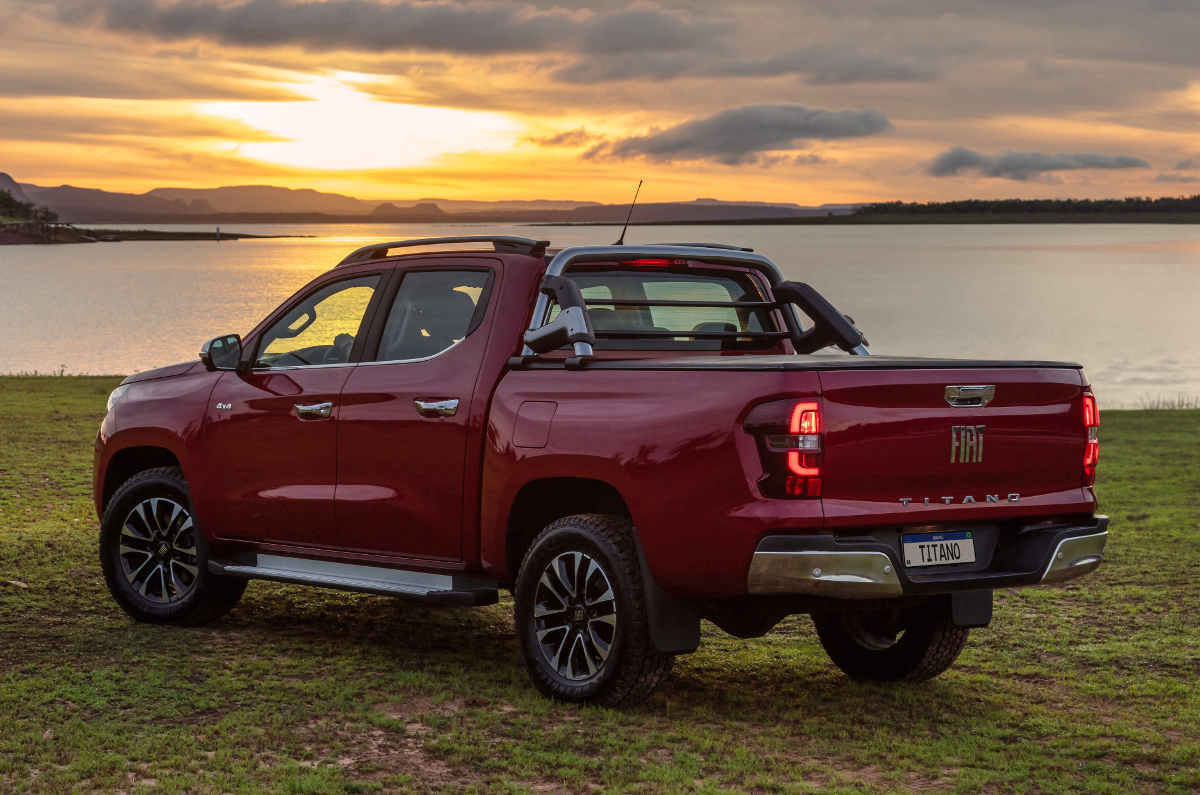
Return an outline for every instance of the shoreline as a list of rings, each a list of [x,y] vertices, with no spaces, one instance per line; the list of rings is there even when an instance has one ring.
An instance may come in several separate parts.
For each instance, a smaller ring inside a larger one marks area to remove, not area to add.
[[[223,242],[244,239],[269,239],[311,237],[311,235],[271,235],[236,232],[227,232],[175,231],[145,229],[137,230],[124,230],[72,227],[61,227],[52,231],[53,239],[46,239],[34,234],[0,231],[0,245],[69,245],[74,244],[149,241],[202,241]]]

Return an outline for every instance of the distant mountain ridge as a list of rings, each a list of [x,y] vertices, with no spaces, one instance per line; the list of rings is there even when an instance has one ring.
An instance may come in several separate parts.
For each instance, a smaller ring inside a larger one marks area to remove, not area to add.
[[[20,185],[7,173],[0,172],[0,190],[6,191],[16,200],[23,203],[30,203],[30,200],[23,191]]]
[[[156,188],[142,194],[122,193],[65,185],[51,187],[17,182],[3,173],[0,188],[4,189],[5,180],[28,200],[55,210],[64,221],[76,223],[201,222],[242,220],[247,221],[361,222],[380,221],[484,221],[606,223],[623,221],[629,205],[565,200],[518,200],[488,201],[429,198],[385,201],[367,200],[341,194],[267,185],[247,185],[210,188]],[[803,217],[854,212],[858,205],[827,205],[808,207],[790,203],[730,202],[705,197],[689,202],[639,203],[634,222],[699,221]]]

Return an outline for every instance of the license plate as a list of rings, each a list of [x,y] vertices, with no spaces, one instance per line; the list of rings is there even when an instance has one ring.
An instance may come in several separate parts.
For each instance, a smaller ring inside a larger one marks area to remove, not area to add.
[[[947,565],[976,562],[973,535],[971,531],[946,531],[948,532],[903,534],[902,541],[905,565],[911,567]]]

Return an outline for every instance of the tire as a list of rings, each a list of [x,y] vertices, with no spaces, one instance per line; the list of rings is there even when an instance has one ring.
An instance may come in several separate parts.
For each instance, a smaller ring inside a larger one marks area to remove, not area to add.
[[[237,604],[245,589],[247,580],[216,575],[208,571],[209,550],[205,536],[194,524],[187,484],[178,468],[166,467],[141,471],[120,485],[103,512],[99,541],[100,562],[110,593],[126,613],[141,622],[199,626],[223,616]]]
[[[650,637],[641,572],[631,523],[624,517],[583,513],[554,521],[536,537],[522,561],[516,582],[514,619],[523,657],[534,685],[545,695],[563,701],[592,702],[608,706],[631,705],[645,700],[670,672],[674,656],[657,652]]]
[[[813,618],[821,643],[832,660],[845,674],[856,680],[885,682],[890,681],[925,681],[938,676],[954,662],[965,645],[969,632],[968,628],[955,626],[951,619],[948,600],[935,600],[917,607],[815,614]]]

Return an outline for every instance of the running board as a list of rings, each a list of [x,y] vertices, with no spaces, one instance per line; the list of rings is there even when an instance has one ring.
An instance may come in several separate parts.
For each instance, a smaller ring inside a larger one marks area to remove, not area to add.
[[[253,564],[209,560],[208,568],[215,574],[252,579],[258,579],[399,597],[442,606],[478,606],[496,604],[499,598],[496,582],[460,574],[450,575],[345,563],[307,558],[258,553]]]

